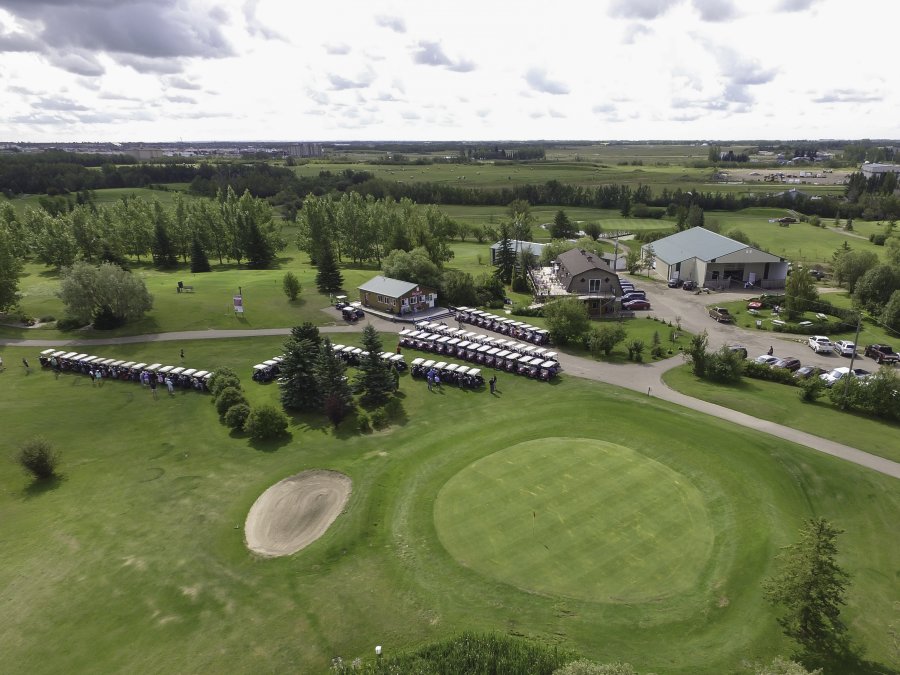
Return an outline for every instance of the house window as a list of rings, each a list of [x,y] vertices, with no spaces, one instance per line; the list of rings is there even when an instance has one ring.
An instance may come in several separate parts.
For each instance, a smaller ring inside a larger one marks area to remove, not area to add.
[[[594,293],[599,293],[601,290],[601,279],[589,279],[589,292]]]
[[[379,295],[375,296],[377,297],[377,301],[382,304],[389,305],[393,304],[393,299],[379,294]]]

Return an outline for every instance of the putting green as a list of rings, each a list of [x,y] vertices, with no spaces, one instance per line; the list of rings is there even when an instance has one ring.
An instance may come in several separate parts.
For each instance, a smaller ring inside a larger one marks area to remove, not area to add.
[[[435,522],[441,543],[461,564],[492,578],[532,592],[600,602],[643,602],[665,598],[690,590],[702,576],[715,539],[702,494],[682,474],[629,448],[593,439],[556,437],[530,441],[506,448],[471,464],[444,484],[435,503]]]

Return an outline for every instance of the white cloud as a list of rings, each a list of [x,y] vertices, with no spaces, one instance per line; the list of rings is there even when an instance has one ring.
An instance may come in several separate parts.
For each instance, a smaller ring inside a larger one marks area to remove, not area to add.
[[[530,68],[523,77],[532,89],[539,92],[555,95],[563,95],[569,93],[569,89],[564,83],[550,79],[544,69],[540,68]]]

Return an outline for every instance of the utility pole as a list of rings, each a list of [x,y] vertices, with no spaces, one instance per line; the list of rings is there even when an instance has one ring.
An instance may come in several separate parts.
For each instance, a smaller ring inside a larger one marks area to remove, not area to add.
[[[861,324],[861,313],[857,312],[857,320],[856,333],[854,341],[854,348],[851,354],[851,358],[843,395],[841,408],[846,410],[849,388],[850,378],[853,377],[852,372],[857,350]]]

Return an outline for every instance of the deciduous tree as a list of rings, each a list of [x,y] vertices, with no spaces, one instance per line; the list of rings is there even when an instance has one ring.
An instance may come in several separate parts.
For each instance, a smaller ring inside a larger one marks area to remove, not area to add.
[[[589,315],[584,303],[576,297],[569,297],[546,304],[544,308],[544,315],[547,320],[548,329],[554,342],[558,344],[563,344],[580,339],[584,333],[588,330],[590,323]]]
[[[789,320],[794,320],[804,312],[812,308],[814,303],[819,297],[815,284],[814,277],[805,270],[799,270],[793,272],[787,279],[785,291],[785,301],[784,305],[786,314]]]
[[[78,262],[64,270],[59,295],[71,317],[87,322],[94,319],[102,312],[107,313],[123,322],[141,317],[147,311],[152,308],[153,300],[143,280],[113,264],[103,263],[96,267],[84,262]]]

